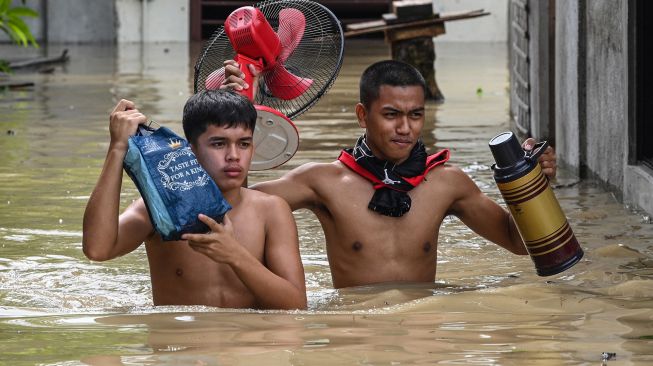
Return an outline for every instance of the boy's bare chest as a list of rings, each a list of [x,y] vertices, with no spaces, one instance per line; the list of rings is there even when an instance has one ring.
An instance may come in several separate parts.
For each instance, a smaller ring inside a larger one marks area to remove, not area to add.
[[[156,305],[167,304],[200,304],[225,307],[244,307],[253,306],[253,297],[229,265],[215,262],[206,256],[193,250],[184,240],[177,242],[149,243],[147,248],[154,301]]]
[[[233,280],[234,272],[228,265],[216,262],[191,248],[186,241],[166,242],[156,240],[146,245],[151,269],[153,273],[158,273],[163,277],[176,279],[177,281],[186,282],[204,283],[205,281],[214,282],[223,278],[227,283]],[[252,224],[258,222],[251,212],[235,209],[228,212],[234,236],[238,243],[244,247],[256,258],[263,262],[265,240],[265,233],[262,225]]]

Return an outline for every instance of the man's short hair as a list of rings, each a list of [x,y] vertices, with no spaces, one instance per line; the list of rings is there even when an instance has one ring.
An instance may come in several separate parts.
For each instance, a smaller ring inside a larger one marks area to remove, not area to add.
[[[209,125],[214,125],[227,128],[236,127],[241,127],[254,131],[257,117],[257,113],[255,108],[249,99],[231,90],[206,90],[197,93],[189,98],[184,107],[182,122],[185,136],[191,144],[195,144],[199,136],[204,133]]]
[[[360,82],[360,101],[366,108],[370,107],[371,103],[379,98],[380,88],[383,85],[396,86],[420,86],[423,90],[426,97],[426,84],[424,78],[417,69],[407,63],[391,60],[386,60],[372,64],[363,72]]]

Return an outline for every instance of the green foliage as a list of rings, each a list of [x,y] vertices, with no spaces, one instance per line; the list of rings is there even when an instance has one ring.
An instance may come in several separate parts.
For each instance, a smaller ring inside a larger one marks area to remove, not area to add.
[[[31,9],[23,6],[11,7],[12,0],[0,0],[0,28],[16,43],[25,47],[31,45],[38,48],[38,45],[28,26],[24,21],[23,18],[28,17],[38,17],[38,13]],[[25,1],[23,0],[23,5]]]
[[[14,42],[24,47],[31,46],[38,48],[39,46],[29,28],[23,19],[26,17],[38,17],[38,12],[23,6],[12,6],[12,0],[0,0],[0,30],[4,31],[10,38]],[[11,72],[8,61],[0,59],[0,72],[9,73]],[[25,0],[21,0],[22,4],[25,5]]]
[[[8,62],[5,60],[0,59],[0,72],[9,73],[11,73],[11,69]]]

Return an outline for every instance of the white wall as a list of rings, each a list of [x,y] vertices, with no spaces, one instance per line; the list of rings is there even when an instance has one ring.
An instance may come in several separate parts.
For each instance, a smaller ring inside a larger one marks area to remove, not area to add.
[[[117,37],[118,43],[131,42],[189,42],[190,27],[189,10],[190,0],[115,0],[117,17]]]
[[[503,42],[507,42],[508,18],[508,8],[509,0],[433,0],[435,13],[441,13],[470,10],[483,9],[491,14],[487,16],[465,20],[450,21],[445,24],[446,30],[446,34],[437,37],[436,42],[451,41],[480,41]]]

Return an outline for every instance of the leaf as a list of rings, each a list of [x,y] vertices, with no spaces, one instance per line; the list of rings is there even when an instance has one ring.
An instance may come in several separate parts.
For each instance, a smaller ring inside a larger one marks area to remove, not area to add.
[[[11,4],[11,0],[0,0],[0,16],[1,16],[6,13],[9,8],[10,4]]]
[[[25,35],[20,28],[10,21],[8,24],[9,28],[11,31],[12,39],[17,43],[23,46],[27,46],[28,45],[26,36]]]
[[[31,45],[37,48],[39,47],[28,25],[23,21],[22,17],[37,17],[39,13],[25,6],[11,7],[12,0],[0,0],[0,30],[7,34],[10,38],[14,42],[25,47]],[[25,1],[23,0],[21,4],[25,5]]]
[[[0,72],[3,72],[7,74],[11,74],[12,72],[11,68],[9,67],[9,63],[5,60],[0,60]]]
[[[27,24],[20,18],[13,17],[9,19],[8,23],[11,27],[12,24],[16,26],[20,31],[23,46],[27,46],[31,43],[34,47],[38,47],[38,46]]]
[[[38,12],[32,9],[25,7],[16,7],[11,9],[6,13],[10,16],[21,17],[38,17]]]

